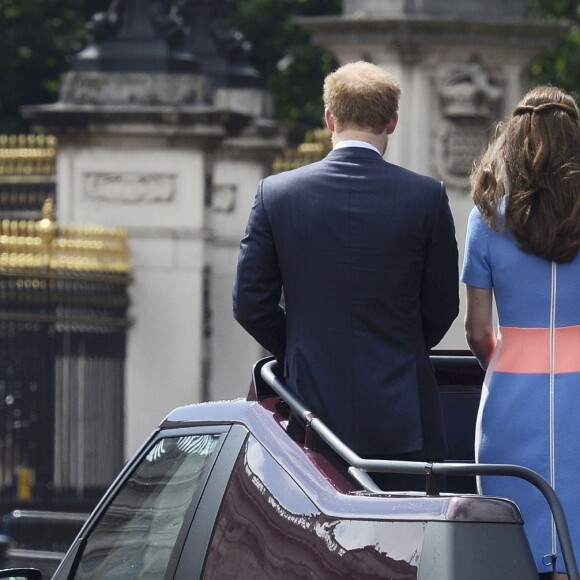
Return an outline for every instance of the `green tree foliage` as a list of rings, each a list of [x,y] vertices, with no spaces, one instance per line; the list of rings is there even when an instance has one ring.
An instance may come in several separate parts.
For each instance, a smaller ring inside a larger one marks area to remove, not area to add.
[[[537,60],[532,67],[532,79],[536,84],[545,83],[550,83],[576,94],[580,93],[580,0],[530,0],[535,16],[549,21],[558,20],[568,21],[571,26],[569,34],[565,36],[556,48],[549,52],[542,58]]]
[[[295,17],[337,14],[342,13],[342,0],[232,0],[230,4],[231,8],[231,25],[241,31],[252,46],[252,64],[264,75],[266,86],[273,91],[276,97],[277,116],[282,119],[314,126],[321,126],[323,119],[323,108],[321,98],[321,89],[324,76],[338,65],[333,55],[309,42],[309,36],[295,21]]]
[[[26,127],[18,111],[21,105],[53,102],[56,98],[61,73],[70,69],[72,56],[84,47],[86,40],[84,25],[90,14],[109,4],[107,0],[0,0],[0,133],[24,131]]]

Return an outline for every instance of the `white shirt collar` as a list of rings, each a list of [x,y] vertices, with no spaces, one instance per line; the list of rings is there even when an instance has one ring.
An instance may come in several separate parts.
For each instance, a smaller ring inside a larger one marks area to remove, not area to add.
[[[337,143],[333,146],[333,149],[338,149],[348,147],[358,147],[370,149],[376,151],[380,155],[380,151],[373,145],[367,142],[358,140],[345,140]]]

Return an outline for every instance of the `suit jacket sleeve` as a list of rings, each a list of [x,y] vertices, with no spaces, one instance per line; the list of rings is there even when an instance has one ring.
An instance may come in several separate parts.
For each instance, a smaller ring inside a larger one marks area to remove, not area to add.
[[[443,337],[457,316],[459,309],[459,291],[458,252],[454,224],[444,184],[442,183],[438,211],[428,246],[421,293],[421,309],[424,337],[427,348],[433,348]]]
[[[286,341],[286,319],[285,312],[280,303],[282,288],[282,280],[270,224],[264,207],[263,194],[264,182],[261,181],[250,215],[245,235],[241,242],[236,279],[233,291],[233,307],[234,317],[263,347],[269,351],[283,364]]]

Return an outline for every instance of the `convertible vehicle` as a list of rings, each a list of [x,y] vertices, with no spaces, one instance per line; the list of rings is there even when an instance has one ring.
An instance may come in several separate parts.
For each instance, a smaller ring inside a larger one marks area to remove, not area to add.
[[[272,359],[256,363],[250,394],[246,400],[206,403],[179,408],[170,413],[120,474],[82,528],[53,576],[53,580],[122,579],[156,580],[229,579],[406,580],[487,580],[491,579],[538,580],[517,505],[506,499],[476,495],[473,476],[480,473],[521,477],[540,489],[553,511],[569,575],[578,574],[566,522],[556,494],[537,474],[521,467],[506,465],[475,465],[472,460],[473,428],[482,374],[473,356],[439,355],[433,357],[449,429],[450,448],[458,460],[436,464],[362,459],[285,389]],[[376,486],[368,473],[374,472],[422,474],[425,478],[425,492],[383,490]],[[0,578],[42,579],[40,571],[23,568],[1,571]]]

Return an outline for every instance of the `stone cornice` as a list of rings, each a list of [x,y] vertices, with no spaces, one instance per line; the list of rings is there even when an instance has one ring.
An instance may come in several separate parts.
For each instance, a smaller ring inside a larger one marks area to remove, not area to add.
[[[552,45],[569,31],[571,25],[566,22],[516,21],[493,21],[444,18],[432,18],[423,16],[389,17],[370,17],[365,15],[355,16],[335,16],[299,17],[295,21],[314,36],[314,41],[324,44],[331,43],[354,43],[395,41],[410,44],[464,44],[481,43],[484,39],[486,44],[497,44],[544,48]]]
[[[21,107],[22,114],[36,130],[53,134],[58,136],[80,134],[122,134],[199,140],[220,141],[228,135],[238,135],[252,121],[248,116],[210,106],[175,107],[167,106],[148,106],[134,107],[123,105],[84,105],[60,103],[49,105],[36,105]]]

